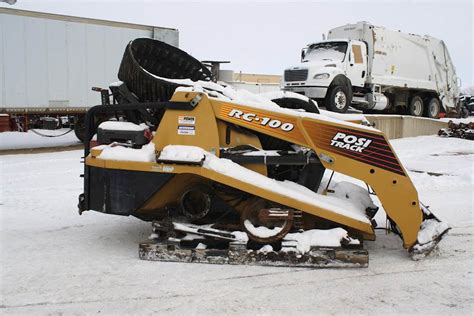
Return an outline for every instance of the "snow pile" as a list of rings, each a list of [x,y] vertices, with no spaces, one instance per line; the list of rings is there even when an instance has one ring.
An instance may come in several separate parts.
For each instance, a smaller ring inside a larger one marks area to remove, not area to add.
[[[35,134],[31,129],[27,132],[4,132],[0,133],[0,150],[22,149],[29,148],[42,148],[46,147],[69,146],[82,144],[80,142],[72,131],[62,136],[54,137],[45,137]],[[34,129],[42,134],[53,136],[61,135],[71,130],[63,127],[62,129],[55,130],[48,130]]]
[[[111,83],[110,82],[109,87],[118,87],[124,83],[121,81],[116,81]]]
[[[160,154],[159,159],[164,160],[184,162],[201,162],[205,157],[204,151],[200,147],[177,145],[169,145],[164,147]]]
[[[438,237],[449,228],[449,225],[445,222],[439,222],[438,220],[434,219],[429,219],[422,222],[421,228],[419,232],[417,237],[418,243],[422,245],[428,243],[432,241]]]
[[[247,234],[246,232],[238,231],[234,231],[230,233],[235,237],[235,239],[238,241],[247,243],[249,239]]]
[[[155,233],[153,233],[149,235],[147,239],[152,240],[154,240],[159,238],[159,235]]]
[[[332,229],[326,230],[321,230],[315,229],[306,231],[299,233],[291,233],[287,234],[284,238],[285,241],[295,241],[297,242],[296,246],[298,251],[302,253],[305,253],[309,251],[311,247],[340,247],[342,239],[346,239],[352,242],[356,240],[351,240],[346,230],[342,228],[336,228]]]
[[[126,161],[149,162],[156,162],[155,149],[155,144],[151,142],[141,147],[143,148],[138,149],[127,147],[122,146],[118,146],[114,143],[109,145],[103,145],[92,148],[94,149],[101,149],[102,151],[97,158],[107,160],[122,160]]]
[[[265,253],[273,252],[274,250],[272,246],[270,245],[265,245],[262,247],[258,250],[257,249],[257,253],[262,253],[267,254]]]
[[[268,110],[279,111],[285,110],[291,113],[296,112],[293,110],[283,109],[263,95],[255,94],[246,90],[236,90],[230,86],[217,84],[218,83],[203,81],[197,81],[190,87],[178,87],[175,91],[194,92],[200,92],[208,94],[209,97],[228,102],[251,106]]]
[[[205,250],[207,247],[207,245],[202,243],[199,243],[195,248],[195,249],[200,250]]]
[[[471,116],[472,117],[464,118],[440,118],[439,121],[447,122],[451,121],[457,124],[462,123],[469,124],[467,123],[474,122],[474,118]]]
[[[131,122],[109,121],[105,121],[100,124],[98,128],[104,130],[108,130],[129,131],[144,131],[149,128],[148,127],[144,122],[139,125]]]
[[[284,196],[320,207],[365,223],[370,223],[365,214],[365,207],[361,208],[353,204],[349,201],[332,196],[324,196],[316,193],[305,187],[290,181],[279,181],[269,178],[235,163],[227,159],[221,159],[214,155],[198,147],[193,146],[169,145],[163,149],[159,159],[173,160],[176,157],[190,157],[189,159],[201,157],[205,157],[203,167],[229,177],[246,182],[255,186],[264,188],[268,190]]]
[[[438,238],[445,233],[450,229],[449,225],[445,222],[440,222],[435,219],[428,219],[423,222],[417,236],[417,242],[410,250],[410,254],[412,259],[416,261],[422,259],[436,246],[439,241]]]
[[[327,194],[341,198],[349,200],[352,204],[356,204],[358,208],[362,209],[371,208],[376,208],[376,206],[373,202],[366,188],[364,188],[356,184],[345,181],[335,182],[334,185],[330,186],[330,189],[335,191]]]
[[[264,226],[255,227],[249,220],[245,220],[244,223],[245,228],[253,235],[262,238],[266,238],[271,237],[276,235],[282,231],[283,227],[275,227],[271,229]]]

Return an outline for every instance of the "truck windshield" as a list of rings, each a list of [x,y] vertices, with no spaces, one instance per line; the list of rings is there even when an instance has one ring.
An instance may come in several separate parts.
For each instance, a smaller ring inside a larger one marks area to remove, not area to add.
[[[323,43],[316,43],[309,46],[305,56],[304,55],[303,61],[328,60],[334,61],[338,61],[343,62],[347,49],[348,42],[325,42]]]

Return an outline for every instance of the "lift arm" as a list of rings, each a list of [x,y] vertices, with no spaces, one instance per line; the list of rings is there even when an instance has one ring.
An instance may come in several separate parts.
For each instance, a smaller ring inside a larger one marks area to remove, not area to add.
[[[225,121],[274,137],[296,144],[310,148],[315,151],[325,168],[362,180],[373,188],[381,202],[390,220],[394,223],[403,240],[404,247],[408,249],[415,247],[423,220],[434,219],[438,220],[420,204],[417,192],[405,169],[384,134],[380,131],[373,128],[332,119],[322,115],[277,108],[273,109],[230,103],[210,98],[217,119]],[[444,225],[433,238],[439,238],[447,231],[448,227]]]

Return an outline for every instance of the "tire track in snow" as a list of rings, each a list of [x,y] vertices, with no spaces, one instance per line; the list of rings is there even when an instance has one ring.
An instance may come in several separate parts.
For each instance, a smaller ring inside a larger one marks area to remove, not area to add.
[[[187,294],[185,295],[176,294],[171,295],[158,296],[136,297],[114,298],[106,298],[94,300],[81,300],[73,301],[75,300],[68,301],[46,302],[29,303],[25,304],[13,305],[0,305],[0,309],[11,309],[31,307],[42,306],[68,305],[73,304],[85,304],[90,303],[113,302],[134,301],[157,300],[164,299],[183,298],[188,297],[192,297],[196,296]]]

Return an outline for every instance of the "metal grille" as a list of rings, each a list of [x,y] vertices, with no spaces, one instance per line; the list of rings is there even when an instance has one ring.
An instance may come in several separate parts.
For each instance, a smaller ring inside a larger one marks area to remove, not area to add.
[[[284,75],[284,77],[285,81],[289,82],[294,81],[307,81],[308,71],[307,69],[299,69],[297,70],[285,70]]]

